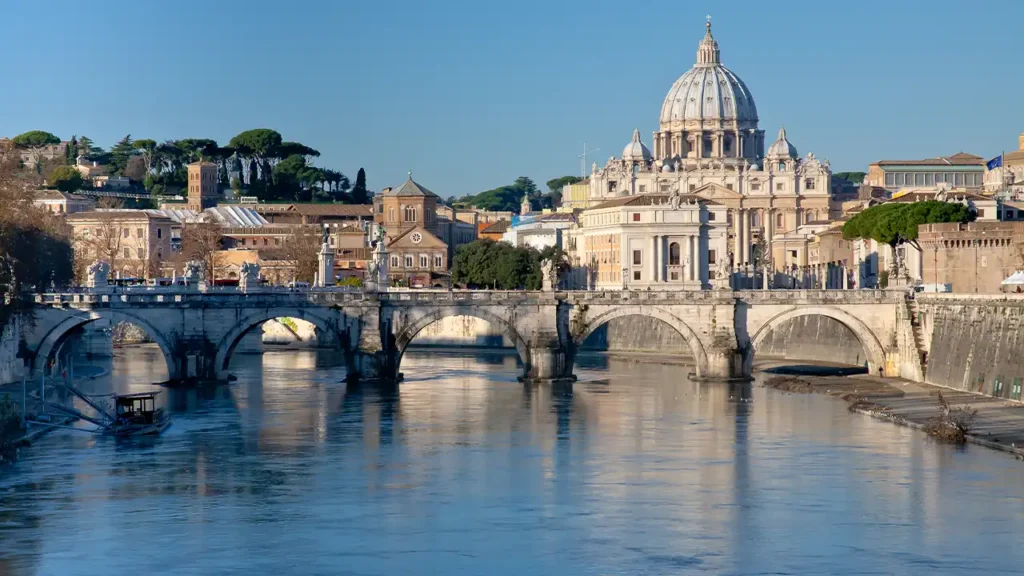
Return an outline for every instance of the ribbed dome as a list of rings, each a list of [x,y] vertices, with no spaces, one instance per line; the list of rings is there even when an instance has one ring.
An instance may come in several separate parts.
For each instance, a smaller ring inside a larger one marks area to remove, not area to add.
[[[622,155],[623,160],[632,161],[642,161],[646,162],[650,160],[652,156],[650,150],[641,142],[639,130],[635,128],[631,141],[624,149]]]
[[[774,158],[781,157],[796,158],[798,155],[797,148],[788,141],[785,129],[781,128],[778,134],[777,140],[770,146],[767,152],[767,156]]]
[[[698,48],[697,64],[675,81],[664,100],[660,120],[662,124],[690,120],[720,120],[756,123],[758,119],[754,99],[745,85],[732,71],[721,65],[718,45],[712,36],[709,21],[706,33]]]

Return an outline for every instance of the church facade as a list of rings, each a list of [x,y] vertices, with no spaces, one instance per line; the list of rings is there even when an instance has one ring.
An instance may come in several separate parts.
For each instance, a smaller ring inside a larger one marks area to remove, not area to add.
[[[593,165],[588,181],[588,211],[602,204],[624,197],[651,195],[661,197],[677,195],[708,202],[727,209],[728,254],[716,253],[716,258],[727,258],[732,269],[766,260],[754,250],[760,237],[767,243],[766,251],[776,263],[783,257],[770,245],[774,236],[797,231],[802,225],[829,220],[839,212],[831,200],[831,169],[828,161],[819,160],[811,153],[802,158],[782,128],[767,149],[764,131],[760,127],[753,95],[740,78],[721,63],[719,45],[712,35],[710,21],[697,50],[696,64],[673,83],[661,107],[658,131],[654,133],[652,147],[647,146],[636,129],[620,158],[611,157],[604,166]],[[665,219],[663,228],[651,227],[649,239],[636,239],[639,245],[659,246],[655,238],[673,237],[672,219]],[[717,244],[716,233],[703,232],[697,245],[702,247]],[[593,261],[583,243],[577,243],[576,262]],[[648,254],[649,258],[666,258],[667,251]],[[581,227],[586,228],[587,217],[580,218]],[[693,261],[707,262],[706,254]],[[692,236],[692,229],[681,233]],[[702,280],[709,275],[705,267]]]

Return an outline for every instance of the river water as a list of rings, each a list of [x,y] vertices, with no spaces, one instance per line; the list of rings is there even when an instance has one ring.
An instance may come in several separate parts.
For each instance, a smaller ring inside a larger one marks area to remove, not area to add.
[[[259,356],[235,356],[236,383],[200,392],[165,391],[161,396],[175,422],[161,438],[121,442],[68,431],[55,432],[27,451],[16,465],[0,472],[0,575],[216,574],[559,574],[1007,574],[1024,572],[1024,464],[983,448],[938,446],[917,432],[847,412],[845,402],[822,396],[788,394],[754,385],[696,384],[686,379],[686,368],[594,358],[581,359],[575,386],[526,386],[516,382],[516,356],[411,351],[402,363],[407,380],[396,388],[346,387],[338,358],[316,351],[278,351]],[[153,348],[121,350],[111,376],[82,384],[93,392],[146,390],[160,375],[162,360]]]

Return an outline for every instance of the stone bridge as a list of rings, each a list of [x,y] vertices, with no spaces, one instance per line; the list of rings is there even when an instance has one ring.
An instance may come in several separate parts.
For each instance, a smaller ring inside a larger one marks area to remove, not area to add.
[[[871,371],[913,377],[920,368],[920,354],[900,352],[913,338],[903,292],[864,290],[682,291],[418,291],[367,293],[326,290],[298,292],[197,291],[181,289],[133,289],[117,294],[79,293],[37,295],[31,319],[22,330],[20,346],[35,375],[41,374],[67,337],[78,328],[95,321],[129,322],[141,327],[164,352],[170,381],[227,379],[231,354],[247,332],[272,318],[289,317],[307,320],[344,352],[350,379],[398,380],[403,354],[418,333],[430,324],[448,316],[472,316],[499,327],[514,344],[521,359],[524,381],[572,379],[575,355],[588,336],[612,319],[635,315],[651,317],[669,325],[685,339],[694,359],[697,378],[724,379],[749,377],[760,341],[776,326],[803,315],[829,316],[849,328],[861,342]]]

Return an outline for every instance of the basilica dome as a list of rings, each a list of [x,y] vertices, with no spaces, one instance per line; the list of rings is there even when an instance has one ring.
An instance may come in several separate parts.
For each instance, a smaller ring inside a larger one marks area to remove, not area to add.
[[[708,22],[705,36],[699,45],[696,64],[674,82],[664,101],[660,118],[663,129],[666,125],[693,120],[705,121],[721,121],[730,126],[734,121],[746,128],[756,128],[758,118],[754,99],[742,80],[720,63],[720,54],[717,42],[712,36],[710,22]]]

